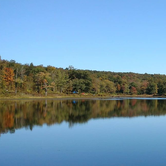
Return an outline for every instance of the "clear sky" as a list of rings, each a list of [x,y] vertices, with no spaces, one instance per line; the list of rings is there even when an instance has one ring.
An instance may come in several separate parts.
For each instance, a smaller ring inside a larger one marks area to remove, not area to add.
[[[85,69],[105,71],[126,72],[166,74],[166,4],[166,0],[0,0],[0,54],[3,59],[9,60],[13,59],[20,63],[24,64],[33,62],[34,65],[38,65],[42,64],[45,66],[50,65],[65,68],[71,65],[78,69]]]

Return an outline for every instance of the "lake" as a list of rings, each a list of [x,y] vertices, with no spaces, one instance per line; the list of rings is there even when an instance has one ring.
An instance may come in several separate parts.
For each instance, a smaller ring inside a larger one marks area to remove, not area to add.
[[[113,98],[109,99],[100,99],[50,100],[0,100],[0,158],[1,156],[0,165],[3,166],[31,166],[44,166],[48,165],[55,166],[136,166],[166,166],[166,99],[162,98]]]

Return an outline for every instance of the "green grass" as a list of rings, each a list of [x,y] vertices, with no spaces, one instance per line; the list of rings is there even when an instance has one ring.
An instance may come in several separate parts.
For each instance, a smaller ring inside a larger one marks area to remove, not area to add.
[[[32,94],[18,93],[17,95],[15,94],[1,94],[0,99],[36,99],[55,98],[53,99],[58,98],[56,99],[63,98],[101,98],[118,97],[153,97],[153,95],[132,95],[116,94],[108,94],[104,93],[94,94],[87,93],[81,94],[62,94],[64,93],[60,94],[61,93],[55,94],[49,94],[46,96],[43,94]]]

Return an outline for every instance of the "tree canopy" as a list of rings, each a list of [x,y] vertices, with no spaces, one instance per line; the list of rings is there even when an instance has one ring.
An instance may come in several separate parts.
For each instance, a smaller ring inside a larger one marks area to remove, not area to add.
[[[59,68],[52,66],[43,67],[43,65],[35,66],[34,67],[33,63],[29,64],[22,64],[18,63],[14,60],[6,61],[8,60],[0,60],[0,90],[1,94],[12,94],[23,93],[28,94],[43,95],[61,93],[67,94],[74,93],[85,93],[100,94],[104,93],[111,94],[117,94],[140,95],[146,94],[155,95],[166,95],[166,75],[154,74],[146,74],[130,73],[120,73],[108,71],[101,71],[83,70],[75,69],[72,65],[65,69]]]

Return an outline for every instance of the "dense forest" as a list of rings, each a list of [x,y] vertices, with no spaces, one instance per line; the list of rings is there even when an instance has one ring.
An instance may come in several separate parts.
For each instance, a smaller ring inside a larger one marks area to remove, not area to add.
[[[49,66],[45,67],[43,65],[35,66],[34,67],[33,63],[29,64],[22,64],[18,63],[14,60],[7,61],[7,60],[0,59],[0,92],[1,96],[7,96],[23,94],[36,95],[43,96],[59,94],[80,94],[84,95],[89,94],[102,95],[106,94],[115,95],[113,94],[122,95],[142,95],[146,94],[153,95],[166,95],[166,75],[154,74],[149,74],[125,73],[109,72],[104,71],[84,70],[75,69],[73,66],[69,66],[69,67],[65,69],[61,68],[57,68],[53,66]]]

